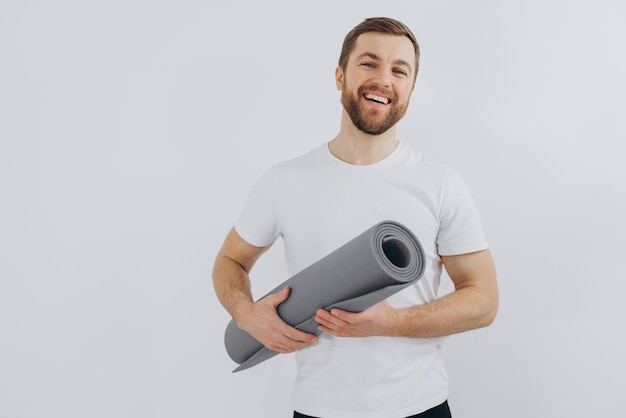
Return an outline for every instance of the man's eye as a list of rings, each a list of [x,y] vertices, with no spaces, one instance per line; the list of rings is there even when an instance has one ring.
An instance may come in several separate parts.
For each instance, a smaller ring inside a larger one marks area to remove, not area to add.
[[[363,66],[365,66],[371,68],[375,67],[374,66],[374,64],[372,63],[366,62],[361,64]]]
[[[407,73],[405,70],[399,69],[397,69],[393,71],[396,72],[394,73],[405,76],[407,75]]]

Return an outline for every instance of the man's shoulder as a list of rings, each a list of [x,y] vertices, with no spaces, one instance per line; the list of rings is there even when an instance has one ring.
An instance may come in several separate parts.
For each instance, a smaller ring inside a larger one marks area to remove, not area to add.
[[[435,174],[444,175],[452,168],[447,164],[430,156],[420,152],[417,149],[410,145],[405,143],[401,143],[403,160],[415,168]]]
[[[284,170],[306,168],[319,165],[325,158],[325,150],[326,144],[321,144],[299,155],[280,161],[274,167]]]

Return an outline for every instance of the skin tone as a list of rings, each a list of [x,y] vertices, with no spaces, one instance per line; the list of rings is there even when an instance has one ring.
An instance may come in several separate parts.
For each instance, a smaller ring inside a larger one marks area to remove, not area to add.
[[[341,91],[344,108],[338,135],[328,144],[331,153],[345,162],[356,165],[368,165],[383,160],[399,146],[396,137],[396,122],[404,115],[414,88],[415,54],[412,43],[406,37],[371,32],[360,35],[344,69],[337,67],[335,74],[337,90]],[[498,293],[495,268],[489,250],[441,258],[455,288],[454,292],[427,304],[397,310],[384,301],[356,314],[334,309],[329,312],[321,309],[315,312],[320,331],[340,337],[391,336],[418,337],[437,337],[487,326],[494,320],[498,307]],[[294,329],[281,320],[277,313],[277,306],[289,297],[289,288],[253,303],[249,273],[256,261],[269,247],[255,247],[246,242],[233,228],[227,236],[214,265],[213,280],[217,296],[240,328],[246,331],[270,349],[282,353],[297,351],[317,342],[317,336]]]
[[[374,33],[364,33],[357,39],[355,47],[348,60],[345,70],[339,67],[335,70],[336,87],[342,94],[342,102],[344,106],[339,134],[329,144],[330,151],[338,158],[354,165],[367,165],[375,163],[383,159],[393,152],[398,145],[395,124],[381,134],[374,135],[361,131],[354,123],[346,109],[346,102],[351,98],[361,106],[362,117],[371,119],[373,123],[382,123],[391,111],[398,109],[403,116],[414,88],[415,54],[413,46],[409,39],[403,36]],[[387,100],[386,104],[365,98],[373,96]]]

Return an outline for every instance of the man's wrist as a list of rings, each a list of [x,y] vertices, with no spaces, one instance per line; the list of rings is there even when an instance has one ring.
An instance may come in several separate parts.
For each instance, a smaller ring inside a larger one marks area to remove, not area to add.
[[[242,329],[245,329],[247,321],[246,319],[250,317],[250,313],[254,305],[253,301],[247,298],[241,298],[236,304],[233,313],[233,318],[238,327]]]

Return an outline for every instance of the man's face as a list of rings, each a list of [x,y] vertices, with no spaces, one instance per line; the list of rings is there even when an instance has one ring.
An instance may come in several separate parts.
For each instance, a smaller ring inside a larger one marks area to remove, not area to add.
[[[363,132],[372,135],[380,135],[396,124],[404,115],[408,107],[410,96],[413,91],[416,55],[413,45],[407,37],[373,32],[368,32],[359,36],[346,65],[345,72],[339,67],[336,72],[337,88],[342,91],[341,103],[356,127]]]

